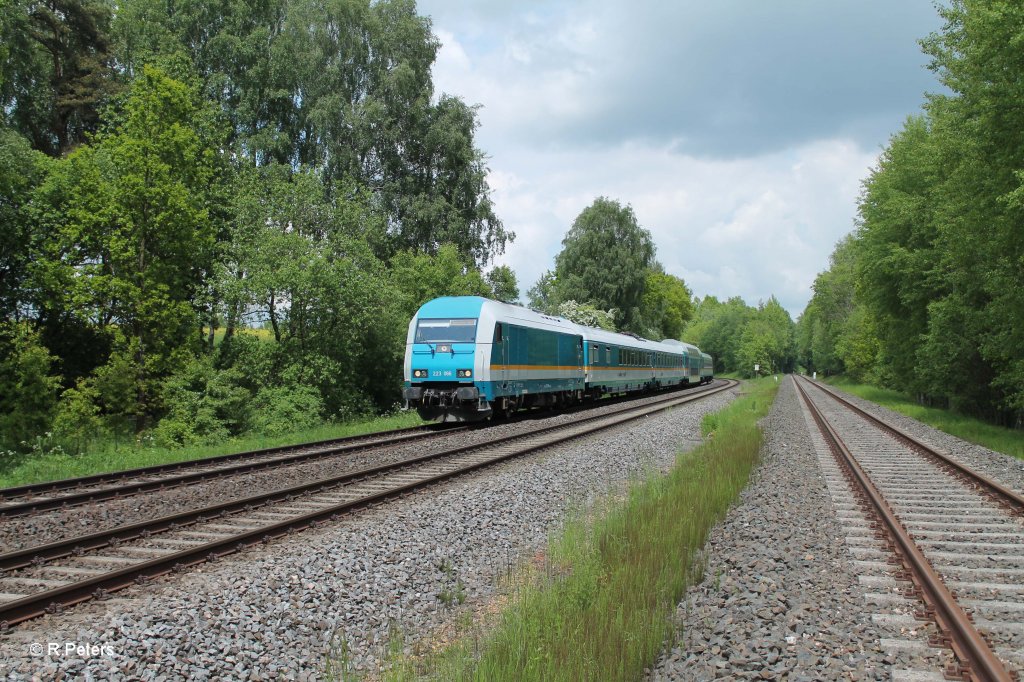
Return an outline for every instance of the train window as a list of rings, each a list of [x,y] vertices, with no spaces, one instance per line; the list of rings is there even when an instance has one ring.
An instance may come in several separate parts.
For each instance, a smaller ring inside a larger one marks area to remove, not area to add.
[[[475,340],[477,319],[419,319],[417,326],[414,343],[456,342],[471,343]]]
[[[606,353],[606,364],[611,365],[611,348],[608,346],[605,347]]]
[[[503,339],[502,330],[502,326],[500,323],[495,325],[494,337],[493,342],[496,343],[502,343]]]

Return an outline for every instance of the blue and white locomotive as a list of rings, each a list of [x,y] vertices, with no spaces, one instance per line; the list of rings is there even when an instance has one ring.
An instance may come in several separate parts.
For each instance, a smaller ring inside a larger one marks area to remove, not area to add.
[[[404,371],[404,396],[408,407],[417,409],[423,418],[447,421],[478,421],[494,415],[502,416],[524,407],[569,405],[605,395],[708,382],[714,376],[702,374],[703,363],[711,359],[695,347],[673,341],[655,342],[633,336],[578,325],[563,318],[479,297],[442,297],[425,303],[409,323]]]

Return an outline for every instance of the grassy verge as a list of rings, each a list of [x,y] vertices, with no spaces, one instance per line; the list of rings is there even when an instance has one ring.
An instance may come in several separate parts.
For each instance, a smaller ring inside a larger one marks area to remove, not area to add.
[[[948,410],[919,405],[910,397],[897,391],[856,383],[842,377],[829,377],[826,382],[843,390],[930,425],[942,431],[993,450],[1024,459],[1024,434],[1017,430],[996,426],[971,417],[955,413]]]
[[[546,552],[522,568],[512,581],[514,594],[504,596],[509,602],[486,628],[464,631],[440,651],[419,656],[400,656],[390,661],[383,672],[384,679],[407,680],[426,675],[445,680],[639,680],[673,634],[672,615],[687,586],[698,580],[703,568],[699,553],[712,526],[719,521],[745,485],[757,460],[762,438],[756,423],[769,409],[778,385],[771,378],[745,383],[743,396],[722,411],[705,417],[703,430],[713,435],[695,450],[680,456],[669,475],[653,473],[572,520],[549,544]]]
[[[0,472],[0,488],[147,466],[186,461],[270,447],[295,444],[363,434],[417,425],[424,423],[415,412],[403,412],[395,415],[344,424],[324,424],[318,427],[272,437],[255,435],[238,438],[216,445],[178,448],[173,449],[111,441],[99,443],[80,455],[69,455],[58,452],[31,453],[18,459],[12,466]]]

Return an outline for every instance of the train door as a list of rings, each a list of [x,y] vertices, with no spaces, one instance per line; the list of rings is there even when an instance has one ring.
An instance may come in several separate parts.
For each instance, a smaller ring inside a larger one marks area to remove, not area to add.
[[[584,351],[584,344],[582,335],[576,338],[576,370],[574,374],[574,384],[577,390],[583,391],[584,386],[584,366],[585,362]]]
[[[497,382],[503,394],[508,387],[507,383],[509,380],[509,372],[508,368],[509,362],[509,343],[508,334],[502,323],[496,323],[493,342],[497,349],[497,360],[498,370],[491,380]]]

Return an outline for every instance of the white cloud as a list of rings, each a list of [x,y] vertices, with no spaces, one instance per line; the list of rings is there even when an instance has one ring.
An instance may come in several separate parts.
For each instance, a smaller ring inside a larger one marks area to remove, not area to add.
[[[859,179],[876,157],[842,140],[818,142],[787,153],[734,161],[695,159],[650,146],[625,145],[617,149],[532,151],[507,154],[491,176],[496,207],[506,226],[518,235],[501,260],[515,270],[524,291],[551,265],[575,216],[601,194],[632,205],[640,224],[650,230],[658,249],[658,257],[668,272],[683,277],[697,295],[740,296],[752,304],[774,294],[795,317],[810,297],[810,286],[817,272],[823,268],[836,242],[851,229]]]
[[[852,228],[859,188],[886,139],[912,110],[927,86],[914,40],[936,27],[930,1],[914,0],[898,8],[883,0],[843,4],[796,3],[794,7],[751,10],[749,1],[725,0],[722,4],[641,2],[630,5],[604,0],[575,3],[548,2],[447,4],[438,0],[420,0],[419,11],[434,16],[434,28],[443,45],[434,70],[436,89],[482,105],[477,142],[487,155],[497,214],[518,237],[498,261],[514,268],[524,293],[552,263],[575,216],[601,194],[632,205],[640,223],[652,232],[665,270],[684,278],[697,295],[740,296],[752,304],[774,294],[795,317],[804,308],[815,274],[826,267],[835,242]]]

